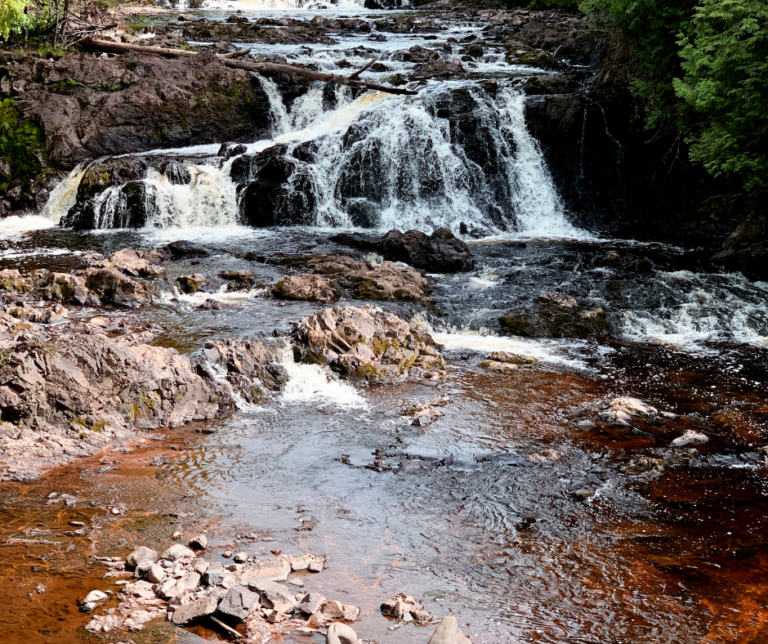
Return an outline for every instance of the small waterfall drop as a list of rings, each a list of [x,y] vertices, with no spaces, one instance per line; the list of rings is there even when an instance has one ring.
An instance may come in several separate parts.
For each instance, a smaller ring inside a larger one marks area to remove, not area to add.
[[[76,202],[78,188],[81,180],[85,172],[84,164],[80,164],[72,170],[68,176],[57,185],[51,193],[46,204],[42,210],[40,216],[50,220],[57,225],[62,218]]]
[[[170,182],[166,176],[150,168],[145,182],[152,191],[154,207],[146,222],[147,227],[160,228],[176,227],[181,228],[205,227],[210,228],[236,225],[238,220],[236,196],[236,187],[229,177],[228,165],[223,169],[205,165],[187,165],[192,178],[189,185],[177,185]]]

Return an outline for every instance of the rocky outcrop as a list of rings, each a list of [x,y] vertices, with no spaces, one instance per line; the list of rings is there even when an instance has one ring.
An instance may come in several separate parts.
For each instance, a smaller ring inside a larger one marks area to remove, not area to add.
[[[607,335],[611,329],[611,324],[608,320],[606,312],[602,307],[590,308],[569,296],[551,293],[543,293],[533,303],[532,308],[511,310],[499,318],[502,331],[512,336],[535,337],[580,338]]]
[[[304,318],[295,324],[292,336],[295,342],[294,354],[297,361],[327,365],[336,372],[349,377],[377,382],[393,382],[401,380],[443,379],[445,363],[431,337],[393,314],[371,306],[360,308],[347,306],[324,309]]]
[[[24,306],[0,312],[0,479],[23,479],[37,476],[39,469],[92,453],[108,443],[126,441],[134,431],[179,426],[190,421],[210,419],[231,413],[239,404],[258,401],[281,389],[288,377],[279,362],[279,346],[244,338],[208,342],[200,358],[193,360],[172,349],[146,344],[156,333],[113,323],[103,316],[87,322],[68,322],[65,309]],[[54,321],[36,313],[57,311],[60,324],[54,327],[38,323]],[[115,269],[90,269],[119,273]]]
[[[363,250],[376,251],[388,260],[403,262],[433,273],[452,273],[472,270],[475,264],[469,249],[463,241],[455,237],[449,229],[438,229],[431,236],[414,229],[403,233],[396,230],[391,230],[381,238],[373,239],[362,235],[342,234],[329,238],[334,242]]]
[[[105,258],[100,254],[96,253],[88,255],[84,259],[94,268],[112,268],[132,277],[137,277],[149,279],[166,277],[166,270],[158,264],[165,257],[163,252],[158,250],[134,250],[127,247],[112,254],[109,258]]]
[[[107,155],[123,154],[165,147],[178,147],[220,141],[256,140],[269,129],[268,102],[259,84],[251,79],[246,71],[228,68],[211,56],[180,59],[169,59],[140,53],[107,58],[82,54],[65,56],[58,60],[0,51],[0,66],[19,88],[17,104],[25,116],[35,119],[44,129],[47,154],[56,166],[69,167],[81,161]]]

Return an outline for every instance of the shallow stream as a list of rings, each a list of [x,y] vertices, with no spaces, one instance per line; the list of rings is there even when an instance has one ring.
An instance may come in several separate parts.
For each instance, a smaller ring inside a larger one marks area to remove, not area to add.
[[[319,307],[311,303],[274,301],[259,287],[247,293],[180,294],[173,285],[176,275],[246,269],[267,285],[289,270],[278,261],[283,256],[340,250],[328,237],[354,228],[349,201],[376,202],[377,229],[462,229],[479,267],[469,274],[430,275],[432,303],[382,303],[405,319],[417,318],[434,332],[449,361],[447,381],[439,386],[364,387],[342,382],[316,366],[288,365],[290,380],[283,395],[262,407],[244,406],[234,418],[208,426],[169,431],[156,442],[143,437],[132,452],[108,454],[50,472],[33,484],[0,484],[0,626],[4,642],[196,642],[221,637],[202,628],[178,630],[163,622],[133,634],[90,635],[74,601],[91,589],[110,586],[88,555],[126,555],[135,544],[163,547],[174,529],[209,529],[215,557],[239,537],[242,549],[320,552],[328,556],[327,573],[305,579],[306,587],[363,607],[357,635],[384,644],[428,642],[432,628],[392,627],[377,606],[400,591],[416,596],[437,616],[453,613],[475,644],[510,642],[637,643],[768,642],[768,572],[766,467],[755,449],[767,443],[768,285],[717,272],[694,250],[600,237],[571,223],[526,125],[519,80],[539,71],[505,64],[501,52],[488,51],[470,70],[476,78],[427,85],[416,98],[336,91],[332,101],[316,86],[287,106],[272,82],[261,80],[272,101],[273,139],[250,143],[249,153],[284,143],[290,150],[312,141],[312,154],[302,170],[312,184],[314,225],[256,229],[239,225],[236,191],[217,145],[162,153],[198,159],[193,186],[173,186],[161,175],[148,177],[158,205],[144,230],[110,230],[119,199],[103,198],[103,230],[77,233],[57,226],[80,179],[74,171],[38,217],[0,220],[0,268],[71,270],[84,267],[84,253],[155,247],[182,238],[211,250],[210,257],[169,263],[169,280],[158,284],[155,303],[137,314],[165,329],[158,342],[192,353],[211,337],[288,333],[293,322]],[[497,321],[501,314],[550,291],[606,308],[614,334],[599,340],[503,338]],[[415,32],[386,35],[387,41],[340,35],[336,45],[254,47],[334,71],[342,59],[358,69],[375,55],[395,72],[409,66],[392,54],[435,41]],[[467,90],[496,164],[482,169],[451,141],[437,111],[453,90]],[[576,427],[586,410],[618,396],[634,396],[678,417],[662,424],[638,422],[635,433],[601,424],[588,430]],[[627,470],[634,458],[667,454],[671,440],[690,428],[710,436],[685,467],[670,467],[652,476]],[[423,429],[400,417],[400,409],[440,394],[451,396],[443,418]],[[479,362],[494,349],[538,357],[537,368],[502,374],[481,370]],[[313,11],[223,3],[206,13],[224,19],[232,8],[259,15],[313,18]],[[453,23],[438,41],[467,38],[483,26]],[[96,536],[64,537],[71,520],[93,521]],[[76,507],[47,503],[53,490],[79,497]],[[362,134],[354,155],[342,142],[354,124]],[[360,171],[353,197],[339,197],[339,186]],[[386,14],[345,6],[341,13],[377,19]],[[492,100],[478,88],[489,77],[499,84]],[[197,309],[209,297],[222,303],[221,309]],[[556,449],[557,459],[534,457]],[[321,641],[303,633],[296,642]],[[589,489],[586,502],[573,493]]]

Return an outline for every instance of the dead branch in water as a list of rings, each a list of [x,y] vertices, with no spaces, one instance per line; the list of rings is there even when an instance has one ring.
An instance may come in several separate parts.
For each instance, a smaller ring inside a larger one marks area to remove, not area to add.
[[[356,79],[373,61],[360,70],[349,76],[319,72],[292,65],[264,62],[251,62],[227,58],[223,55],[216,57],[226,66],[259,73],[265,72],[282,73],[290,76],[354,87],[359,89],[379,91],[399,95],[417,95],[416,91],[388,86]],[[122,43],[118,43],[95,39],[87,39],[82,42],[81,46],[99,51],[114,53],[134,52],[152,54],[173,58],[192,57],[199,55],[198,52],[152,46],[145,46]]]

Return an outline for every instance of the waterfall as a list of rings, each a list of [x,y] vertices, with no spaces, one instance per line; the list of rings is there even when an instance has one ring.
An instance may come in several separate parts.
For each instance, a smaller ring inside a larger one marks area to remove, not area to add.
[[[81,180],[85,172],[84,164],[80,164],[74,168],[66,178],[57,185],[51,193],[40,215],[56,224],[60,222],[62,218],[76,202],[78,188]]]
[[[416,96],[395,96],[368,92],[354,99],[350,87],[337,87],[331,96],[324,84],[314,83],[287,108],[274,80],[258,78],[269,101],[274,139],[248,145],[252,179],[238,177],[239,186],[230,176],[233,158],[221,164],[186,164],[192,181],[177,186],[151,164],[143,181],[143,225],[148,228],[180,228],[233,226],[244,221],[263,226],[247,213],[248,203],[274,203],[274,221],[303,222],[323,227],[432,230],[445,226],[457,232],[464,227],[483,235],[511,232],[543,236],[571,236],[578,232],[568,222],[542,154],[525,125],[524,96],[508,82],[501,81],[491,91],[476,83],[448,82],[430,83]],[[108,228],[135,225],[127,211],[137,203],[136,190],[128,198],[120,186],[110,186],[93,200],[95,227]],[[57,222],[73,206],[83,169],[78,168],[54,191],[44,213]],[[251,183],[275,155],[286,178]],[[304,208],[298,217],[288,211]]]
[[[166,176],[151,168],[145,181],[151,188],[154,201],[154,206],[145,226],[155,228],[192,228],[199,227],[210,228],[237,225],[236,187],[229,177],[228,165],[223,169],[202,165],[187,165],[192,178],[188,185],[176,185],[170,182]]]

